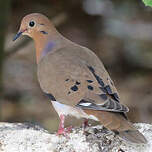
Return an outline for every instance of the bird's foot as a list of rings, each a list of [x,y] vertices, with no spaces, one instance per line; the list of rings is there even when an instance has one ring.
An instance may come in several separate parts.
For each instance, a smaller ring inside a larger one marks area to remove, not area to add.
[[[58,135],[63,135],[67,137],[67,133],[68,134],[71,132],[72,128],[72,126],[65,128],[59,128],[57,134]]]
[[[72,131],[72,126],[68,127],[69,128],[64,128],[64,123],[65,117],[62,113],[60,116],[60,121],[59,128],[57,134],[58,135],[63,135],[67,137],[67,134],[70,133],[71,129]]]

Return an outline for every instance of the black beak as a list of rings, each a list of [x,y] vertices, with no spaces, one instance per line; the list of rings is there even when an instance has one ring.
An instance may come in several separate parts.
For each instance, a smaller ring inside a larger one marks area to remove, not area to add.
[[[13,41],[14,41],[19,38],[22,34],[24,32],[20,31],[22,32],[17,33],[13,39]]]

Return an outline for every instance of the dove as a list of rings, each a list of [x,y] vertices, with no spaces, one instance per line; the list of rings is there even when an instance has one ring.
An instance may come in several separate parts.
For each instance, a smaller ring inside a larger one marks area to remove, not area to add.
[[[14,41],[22,35],[26,35],[30,37],[34,40],[36,51],[37,73],[40,86],[43,91],[49,98],[60,119],[58,134],[65,134],[70,131],[70,128],[64,128],[64,121],[66,116],[73,116],[77,118],[91,119],[100,122],[103,126],[112,131],[124,139],[131,142],[136,143],[145,143],[147,142],[145,138],[133,125],[127,118],[126,114],[129,110],[128,107],[120,103],[120,98],[114,84],[100,59],[89,49],[85,47],[79,45],[67,39],[59,33],[55,27],[49,19],[45,15],[38,13],[33,13],[28,15],[27,15],[22,19],[19,31],[14,38]]]

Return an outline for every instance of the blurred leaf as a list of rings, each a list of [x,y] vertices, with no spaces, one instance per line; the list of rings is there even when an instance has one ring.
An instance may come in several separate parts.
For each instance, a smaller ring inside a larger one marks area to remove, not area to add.
[[[147,6],[148,6],[152,7],[152,0],[143,0],[144,4]]]

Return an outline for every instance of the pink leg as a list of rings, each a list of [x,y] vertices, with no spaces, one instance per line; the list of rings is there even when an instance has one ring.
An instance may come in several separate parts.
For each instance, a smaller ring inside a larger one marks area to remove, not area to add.
[[[64,128],[64,126],[65,116],[61,114],[60,117],[59,129],[58,130],[57,135],[62,135],[62,133],[65,137],[67,134],[68,133],[71,131],[72,127],[71,125],[69,128]]]
[[[88,121],[88,119],[85,119],[83,123],[83,127],[84,129],[89,126]]]

